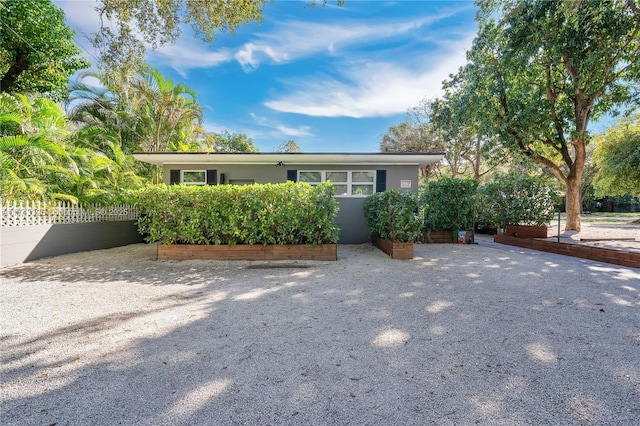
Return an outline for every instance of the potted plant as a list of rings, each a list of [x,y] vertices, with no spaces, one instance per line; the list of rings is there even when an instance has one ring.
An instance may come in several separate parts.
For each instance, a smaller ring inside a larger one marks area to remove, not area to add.
[[[464,179],[445,178],[434,181],[429,181],[421,191],[419,196],[423,230],[422,241],[430,243],[453,242],[459,241],[459,235],[465,243],[470,241],[473,226],[476,192],[478,185],[478,180],[468,178]]]
[[[477,209],[480,213],[478,222],[488,227],[500,228],[504,235],[526,238],[547,238],[547,225],[553,218],[555,214],[554,199],[554,193],[544,180],[534,177],[511,174],[495,178],[490,182],[480,187],[478,192]]]
[[[421,225],[418,215],[418,204],[416,194],[395,189],[391,189],[386,191],[374,194],[366,198],[363,207],[369,233],[372,237],[372,243],[382,250],[394,259],[413,259],[413,244],[420,233]]]
[[[287,259],[337,260],[337,242],[339,230],[334,221],[338,208],[338,203],[333,196],[336,187],[329,183],[312,186],[307,183],[288,183],[279,184],[256,184],[247,186],[225,185],[200,186],[166,185],[150,186],[135,193],[136,203],[142,214],[138,223],[140,232],[146,234],[146,242],[159,242],[157,250],[159,260],[174,259],[268,260]]]

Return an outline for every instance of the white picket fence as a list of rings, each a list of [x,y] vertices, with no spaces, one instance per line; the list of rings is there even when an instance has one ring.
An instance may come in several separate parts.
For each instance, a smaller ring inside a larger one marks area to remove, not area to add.
[[[139,217],[135,207],[129,205],[103,206],[89,206],[85,207],[61,202],[54,203],[36,202],[15,202],[9,203],[2,200],[0,211],[0,227],[13,227],[49,224],[63,224],[112,221],[135,220]]]

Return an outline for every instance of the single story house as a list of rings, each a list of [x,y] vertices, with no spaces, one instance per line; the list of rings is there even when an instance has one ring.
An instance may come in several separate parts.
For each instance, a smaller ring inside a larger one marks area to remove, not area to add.
[[[336,187],[336,197],[339,201],[340,209],[335,220],[341,229],[339,242],[348,244],[365,242],[369,240],[363,209],[364,199],[371,194],[393,188],[416,192],[418,191],[419,168],[443,160],[444,154],[440,153],[219,153],[197,152],[151,152],[133,154],[137,160],[161,166],[164,183],[169,184],[207,185],[269,183],[282,183],[288,181],[304,181],[313,184],[330,180]]]

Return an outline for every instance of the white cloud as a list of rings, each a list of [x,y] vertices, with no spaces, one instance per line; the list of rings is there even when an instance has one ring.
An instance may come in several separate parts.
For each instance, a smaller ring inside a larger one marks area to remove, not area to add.
[[[311,132],[311,128],[308,126],[304,126],[292,127],[279,123],[275,123],[271,120],[265,117],[259,116],[252,112],[249,115],[253,118],[254,122],[259,125],[259,126],[278,131],[278,132],[287,136],[301,137],[308,136],[314,136]]]
[[[289,93],[267,102],[263,105],[277,111],[323,117],[337,117],[341,116],[358,118],[390,115],[404,112],[425,97],[431,98],[441,96],[441,82],[466,62],[465,52],[470,46],[474,35],[470,35],[466,40],[455,43],[451,41],[447,50],[429,58],[424,58],[421,63],[408,64],[404,61],[390,62],[356,61],[345,66],[341,73],[341,80],[327,76],[309,76],[285,82],[285,87],[291,89]]]
[[[100,4],[95,0],[85,0],[81,1],[67,0],[65,1],[53,1],[54,5],[62,9],[65,15],[65,20],[68,26],[76,32],[75,41],[82,51],[84,57],[95,65],[99,54],[98,50],[91,45],[89,38],[92,33],[96,32],[100,24],[99,15],[95,8]]]
[[[169,66],[179,73],[183,78],[187,78],[187,73],[190,69],[214,67],[233,59],[233,55],[231,51],[227,49],[223,49],[215,51],[208,50],[204,44],[197,40],[193,40],[182,37],[174,44],[165,45],[155,50],[147,51],[154,64],[166,65]]]
[[[223,125],[221,124],[208,121],[205,120],[202,125],[203,129],[207,132],[221,133],[229,129]]]
[[[310,127],[308,126],[300,126],[296,128],[290,127],[280,124],[275,127],[282,133],[288,136],[301,137],[307,136],[311,136]]]
[[[266,59],[276,63],[283,63],[325,52],[330,55],[336,55],[340,48],[352,47],[356,45],[367,45],[405,35],[409,32],[457,13],[453,10],[444,14],[405,19],[391,20],[373,20],[366,23],[343,21],[329,24],[298,21],[279,23],[275,32],[258,34],[254,40],[243,45],[235,55],[235,59],[241,64],[246,71],[259,66],[262,61]]]
[[[65,15],[65,19],[70,27],[74,28],[78,33],[88,35],[96,31],[99,25],[99,15],[95,8],[100,5],[97,0],[87,0],[77,1],[68,0],[64,1],[54,1],[53,3],[64,11]]]

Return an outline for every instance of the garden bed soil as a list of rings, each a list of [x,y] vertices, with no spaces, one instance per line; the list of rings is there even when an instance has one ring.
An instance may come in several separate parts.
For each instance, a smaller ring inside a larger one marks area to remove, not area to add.
[[[203,245],[181,244],[166,245],[158,244],[157,249],[157,260],[304,260],[337,261],[337,244],[323,244],[313,246],[309,244],[289,245],[250,245],[246,244],[232,245]]]

